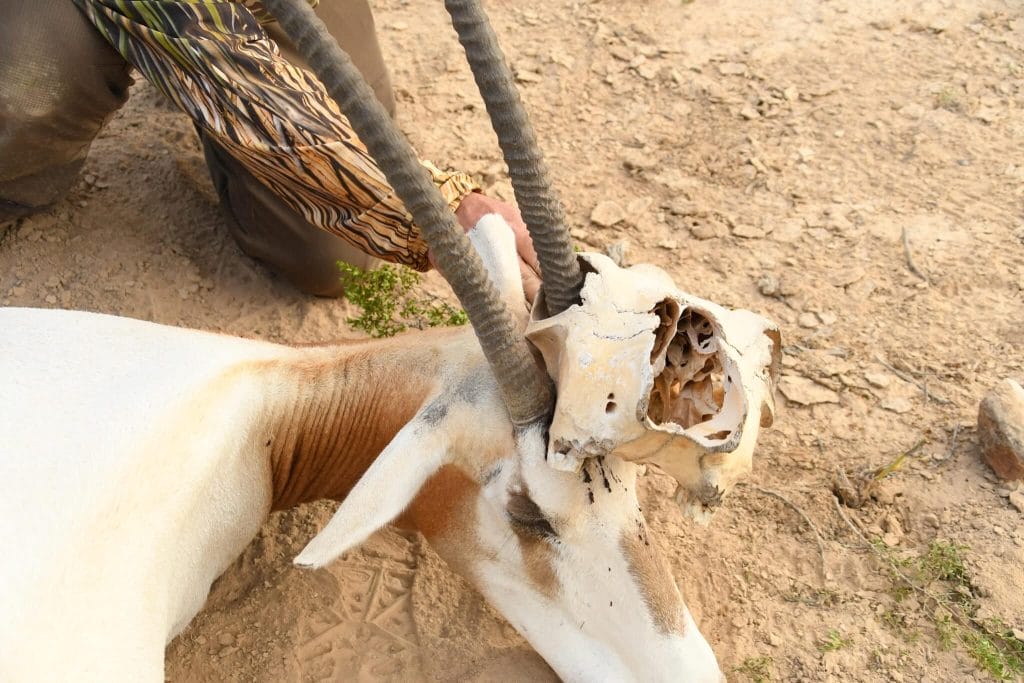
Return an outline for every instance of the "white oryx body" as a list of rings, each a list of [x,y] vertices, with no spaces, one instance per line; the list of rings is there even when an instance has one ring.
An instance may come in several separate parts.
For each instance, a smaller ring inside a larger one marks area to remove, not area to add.
[[[489,367],[470,328],[413,333],[381,342],[294,348],[97,314],[0,308],[0,681],[162,681],[164,646],[199,612],[212,582],[253,538],[270,511],[323,497],[344,500],[332,520],[295,560],[302,566],[322,566],[393,520],[422,532],[448,563],[481,590],[565,680],[718,681],[721,676],[711,650],[695,626],[655,544],[650,542],[636,496],[638,465],[613,457],[588,460],[577,473],[550,468],[541,426],[515,434]],[[526,324],[511,234],[498,219],[470,233],[504,299]]]
[[[266,398],[261,376],[244,373],[232,378],[230,369],[295,353],[284,347],[110,316],[60,311],[0,309],[0,542],[0,576],[0,680],[128,680],[131,673],[153,681],[162,676],[164,646],[201,608],[210,585],[259,530],[272,505],[268,459],[256,456]]]

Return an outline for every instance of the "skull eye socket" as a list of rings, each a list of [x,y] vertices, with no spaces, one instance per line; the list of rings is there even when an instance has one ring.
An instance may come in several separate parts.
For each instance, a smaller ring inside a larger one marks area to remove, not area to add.
[[[526,495],[520,494],[511,494],[506,507],[509,520],[517,530],[542,538],[553,538],[558,536],[547,519],[534,501]]]

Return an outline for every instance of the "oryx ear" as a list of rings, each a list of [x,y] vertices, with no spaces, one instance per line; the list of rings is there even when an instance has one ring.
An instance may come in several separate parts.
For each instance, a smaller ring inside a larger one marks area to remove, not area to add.
[[[428,407],[402,429],[388,445],[356,484],[327,525],[301,552],[294,560],[294,564],[304,567],[319,568],[329,563],[345,552],[361,544],[373,533],[396,518],[413,500],[423,485],[446,461],[449,451],[447,440],[442,430],[437,428],[435,420],[427,419]]]
[[[501,297],[519,326],[524,326],[526,322],[527,309],[518,259],[514,232],[505,219],[497,213],[483,215],[467,235],[480,257],[492,283],[494,283]]]

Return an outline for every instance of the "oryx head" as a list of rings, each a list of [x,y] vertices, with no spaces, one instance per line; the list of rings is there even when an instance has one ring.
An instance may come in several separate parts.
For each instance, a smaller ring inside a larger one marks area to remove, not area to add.
[[[548,441],[548,427],[593,410],[567,411],[567,400],[554,406],[548,373],[539,363],[510,307],[523,310],[511,239],[481,236],[480,251],[490,251],[490,275],[417,161],[414,153],[356,71],[302,0],[263,0],[342,109],[419,226],[441,270],[467,312],[489,366],[466,372],[421,410],[371,466],[327,526],[295,560],[302,565],[321,566],[404,512],[452,565],[473,581],[565,679],[718,681],[721,677],[715,658],[693,622],[645,524],[635,491],[640,466],[614,453],[619,446],[645,443],[646,433],[662,431],[703,444],[712,453],[740,442],[756,401],[747,395],[737,404],[742,428],[705,434],[679,415],[676,388],[705,398],[702,378],[681,375],[659,382],[689,321],[701,328],[697,333],[701,354],[724,353],[719,362],[740,362],[725,350],[733,335],[718,334],[714,350],[703,342],[706,302],[682,300],[658,269],[644,270],[658,283],[637,310],[602,305],[594,275],[604,268],[598,257],[587,257],[581,271],[532,131],[491,28],[477,0],[445,0],[504,152],[518,203],[536,248],[544,280],[543,315],[535,314],[533,335],[563,396],[574,395],[573,406],[588,400],[570,388],[582,375],[559,361],[571,346],[593,344],[594,367],[636,369],[621,374],[621,383],[589,397],[609,419],[588,436],[572,428]],[[580,336],[571,316],[603,306],[603,317]],[[620,328],[637,337],[620,349],[600,341]],[[637,459],[657,462],[662,449],[644,447]],[[686,415],[711,405],[692,401]],[[647,364],[646,370],[628,357],[639,354]]]
[[[655,464],[678,481],[676,498],[685,513],[705,522],[730,488],[751,471],[753,450],[760,427],[770,426],[774,413],[774,391],[780,364],[780,339],[776,325],[749,311],[731,310],[680,291],[661,269],[646,264],[622,269],[601,254],[579,254],[586,277],[579,303],[555,315],[548,315],[542,297],[534,307],[526,335],[541,351],[559,390],[550,432],[549,459],[553,466],[576,471],[584,458],[613,454],[630,461]]]

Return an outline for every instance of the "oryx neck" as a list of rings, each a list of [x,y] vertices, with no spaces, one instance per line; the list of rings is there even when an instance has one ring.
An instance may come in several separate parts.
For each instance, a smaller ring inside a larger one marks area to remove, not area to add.
[[[274,378],[264,446],[269,449],[273,510],[285,509],[304,502],[325,498],[342,500],[386,445],[415,414],[436,385],[441,343],[451,334],[422,334],[379,342],[296,349],[295,357],[279,364]]]

